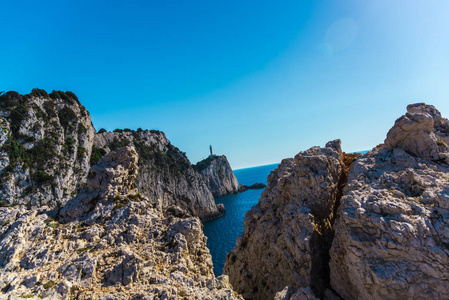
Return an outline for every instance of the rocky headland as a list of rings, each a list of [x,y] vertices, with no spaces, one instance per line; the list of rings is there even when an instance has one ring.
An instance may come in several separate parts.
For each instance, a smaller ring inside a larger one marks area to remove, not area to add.
[[[105,156],[93,167],[85,189],[75,198],[67,203],[56,216],[49,217],[47,207],[28,209],[24,206],[6,207],[1,208],[0,221],[3,225],[1,229],[0,256],[1,260],[0,285],[3,299],[33,298],[56,299],[242,299],[231,288],[226,276],[215,278],[212,271],[212,262],[202,230],[202,224],[198,218],[186,216],[181,209],[173,207],[161,211],[154,202],[138,192],[134,185],[138,172],[138,155],[133,147],[123,147]]]
[[[226,195],[238,193],[239,191],[239,186],[238,181],[234,174],[230,165],[225,155],[218,156],[216,155],[212,155],[207,158],[199,162],[195,166],[196,170],[200,173],[204,181],[207,185],[215,198],[221,197]]]
[[[396,121],[383,144],[364,155],[347,155],[341,152],[339,140],[330,142],[324,148],[314,147],[282,162],[269,176],[268,185],[257,205],[246,214],[244,234],[237,239],[235,248],[227,257],[224,273],[229,275],[231,284],[247,299],[340,299],[443,299],[449,297],[449,147],[449,123],[433,106],[422,103],[407,106],[407,113]]]
[[[170,206],[175,205],[183,209],[191,215],[199,217],[203,221],[211,220],[220,216],[225,213],[224,205],[220,204],[216,205],[214,200],[213,191],[209,187],[208,182],[205,182],[202,177],[191,164],[184,153],[170,143],[163,132],[152,130],[133,130],[125,129],[112,132],[101,131],[95,135],[94,142],[94,151],[108,153],[121,147],[129,145],[133,145],[140,156],[138,163],[140,170],[136,180],[136,185],[139,192],[151,199],[156,199],[158,204],[165,208]]]
[[[226,276],[214,278],[212,263],[200,219],[205,220],[221,215],[224,211],[217,206],[209,189],[182,152],[171,144],[162,132],[118,130],[112,133],[102,131],[96,135],[89,115],[73,93],[56,91],[50,94],[35,88],[29,95],[21,95],[15,92],[0,94],[0,114],[1,118],[0,145],[1,152],[0,167],[1,184],[0,191],[0,299],[242,299],[232,289]]]

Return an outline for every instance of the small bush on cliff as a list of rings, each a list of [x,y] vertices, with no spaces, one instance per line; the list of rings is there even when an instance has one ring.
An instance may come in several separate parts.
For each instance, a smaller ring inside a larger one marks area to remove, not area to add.
[[[45,90],[37,88],[33,88],[30,94],[28,95],[35,97],[49,98],[49,96],[47,92]]]
[[[107,132],[106,129],[102,128],[98,131],[99,134]]]
[[[38,184],[43,184],[50,183],[54,180],[55,176],[48,174],[45,172],[41,170],[39,170],[31,174],[31,178]]]
[[[72,109],[66,106],[58,112],[58,116],[61,124],[64,128],[74,128],[74,125],[71,123],[77,123],[77,117],[76,115]]]
[[[205,169],[210,166],[210,165],[214,160],[218,158],[217,156],[209,156],[209,157],[197,163],[194,167],[198,172],[202,172]]]
[[[92,148],[92,152],[90,160],[90,164],[91,166],[96,165],[101,158],[106,154],[106,151],[104,149],[93,146]]]

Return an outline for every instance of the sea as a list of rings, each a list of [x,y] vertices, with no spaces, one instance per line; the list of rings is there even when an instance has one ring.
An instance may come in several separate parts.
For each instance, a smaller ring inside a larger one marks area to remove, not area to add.
[[[224,265],[227,253],[231,251],[235,245],[236,239],[238,236],[242,235],[244,227],[243,224],[246,212],[250,210],[252,206],[256,205],[264,189],[250,190],[234,195],[230,195],[215,199],[216,204],[223,203],[226,210],[226,214],[220,218],[210,221],[204,223],[204,233],[207,238],[207,245],[210,250],[212,257],[214,269],[214,273],[216,277],[221,275]],[[255,183],[262,183],[267,184],[267,178],[271,171],[279,165],[277,164],[254,167],[245,169],[234,170],[234,173],[239,183],[249,186]]]

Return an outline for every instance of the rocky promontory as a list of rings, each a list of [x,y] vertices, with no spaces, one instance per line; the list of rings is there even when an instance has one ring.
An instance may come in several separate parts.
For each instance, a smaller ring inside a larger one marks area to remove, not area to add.
[[[407,113],[398,119],[388,134],[384,144],[363,155],[347,155],[341,153],[338,141],[330,142],[323,148],[314,147],[282,162],[269,176],[268,185],[257,205],[246,215],[243,235],[237,239],[236,247],[227,257],[224,273],[229,275],[231,284],[247,299],[316,299],[402,299],[446,299],[449,295],[449,146],[449,123],[433,106],[422,103],[407,106]]]
[[[224,155],[220,156],[212,155],[207,158],[199,162],[195,166],[196,170],[200,173],[203,179],[211,191],[214,197],[216,198],[231,194],[239,193],[239,185],[237,180],[227,159]]]
[[[226,276],[215,278],[212,271],[212,262],[202,230],[202,224],[198,218],[183,216],[182,211],[174,207],[161,211],[155,203],[137,191],[134,184],[138,171],[138,155],[133,147],[125,147],[111,152],[99,160],[98,164],[93,167],[85,189],[75,198],[67,203],[57,215],[49,216],[47,206],[28,209],[22,205],[0,208],[0,221],[2,225],[0,235],[0,285],[3,299],[34,298],[57,299],[243,299],[232,290]]]
[[[201,175],[197,172],[183,152],[171,144],[163,132],[152,130],[133,130],[125,129],[112,132],[101,131],[95,135],[94,144],[94,151],[108,153],[121,147],[129,145],[133,145],[138,153],[139,159],[138,163],[140,171],[136,179],[136,185],[139,192],[151,199],[155,199],[161,207],[165,208],[170,206],[175,205],[183,209],[192,216],[196,216],[200,218],[204,221],[216,218],[224,214],[225,210],[222,204],[216,205],[212,194],[207,185],[203,180]]]

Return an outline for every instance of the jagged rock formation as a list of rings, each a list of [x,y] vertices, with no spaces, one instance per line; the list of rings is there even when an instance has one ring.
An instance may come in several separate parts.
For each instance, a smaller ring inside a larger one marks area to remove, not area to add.
[[[229,274],[231,285],[247,299],[271,299],[286,286],[299,287],[311,286],[324,292],[327,283],[323,277],[327,271],[326,258],[332,237],[331,225],[335,203],[338,196],[339,184],[344,178],[344,168],[339,140],[327,143],[325,148],[314,147],[297,155],[291,159],[284,159],[278,167],[268,176],[268,184],[259,201],[246,215],[243,235],[237,239],[236,246],[227,257],[223,274]]]
[[[211,259],[202,230],[202,223],[195,217],[182,217],[183,211],[177,207],[164,212],[155,207],[155,202],[137,193],[133,183],[138,174],[137,153],[132,147],[126,147],[111,153],[102,158],[94,168],[87,187],[79,196],[67,203],[58,216],[51,218],[46,213],[47,207],[28,209],[22,206],[0,208],[0,285],[3,299],[32,298],[59,299],[243,299],[231,290],[226,276],[214,278]]]
[[[215,198],[221,197],[230,194],[234,194],[239,192],[239,186],[238,181],[234,174],[230,165],[225,155],[219,156],[214,155],[209,157],[202,161],[198,162],[195,166],[198,172],[202,175],[203,179],[206,183]]]
[[[0,198],[3,205],[27,204],[29,207],[62,205],[75,196],[86,181],[88,173],[94,131],[89,113],[79,102],[76,96],[70,92],[58,92],[54,91],[49,95],[43,90],[34,89],[31,94],[21,95],[15,92],[9,92],[0,96]]]
[[[420,103],[407,106],[407,114],[398,119],[388,134],[384,144],[356,161],[351,168],[348,185],[342,198],[335,230],[335,236],[330,255],[331,285],[345,299],[441,299],[449,297],[449,168],[448,164],[449,121],[441,117],[440,113],[432,106]]]
[[[216,218],[222,215],[225,212],[223,204],[216,205],[213,196],[199,174],[194,169],[187,158],[184,153],[170,143],[163,132],[151,130],[141,130],[137,131],[127,130],[119,130],[116,132],[104,132],[96,134],[94,141],[94,152],[98,153],[102,150],[106,153],[121,147],[128,145],[134,145],[139,155],[139,160],[138,164],[140,169],[136,179],[136,185],[139,192],[151,199],[154,199],[162,207],[168,207],[174,205],[179,206],[193,216],[198,216],[204,221]]]
[[[361,157],[344,155],[339,157],[337,147],[314,148],[282,162],[278,169],[270,174],[268,186],[258,204],[246,215],[244,235],[238,238],[236,247],[227,257],[224,273],[230,275],[230,283],[248,299],[265,299],[276,293],[276,299],[312,299],[316,296],[322,299],[392,299],[443,299],[449,296],[449,149],[449,122],[432,106],[419,103],[407,106],[407,114],[398,119],[383,144]],[[318,157],[311,159],[313,153]]]

